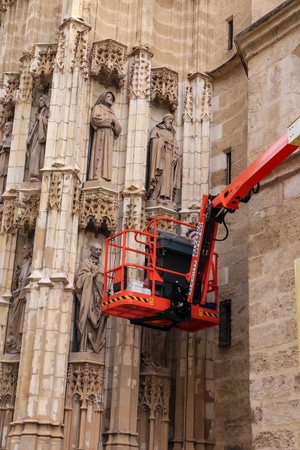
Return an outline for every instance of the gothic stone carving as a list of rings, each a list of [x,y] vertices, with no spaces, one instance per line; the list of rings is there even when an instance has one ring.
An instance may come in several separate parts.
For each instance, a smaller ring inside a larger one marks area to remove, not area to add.
[[[13,233],[17,231],[16,222],[16,203],[17,193],[6,195],[8,194],[4,194],[2,197],[4,201],[3,215],[2,219],[1,232],[4,233],[11,232]]]
[[[71,61],[71,69],[75,70],[75,67],[79,67],[82,73],[84,79],[87,79],[89,74],[88,65],[88,54],[89,50],[88,41],[88,32],[90,27],[73,19],[72,20],[72,30],[75,31],[75,38],[73,46],[73,57]]]
[[[65,448],[84,448],[87,450],[93,450],[100,447],[101,433],[101,428],[103,409],[102,399],[103,385],[103,364],[88,362],[74,362],[69,363],[67,375],[67,384],[65,414]]]
[[[81,193],[79,207],[79,228],[86,228],[90,224],[94,225],[96,229],[101,230],[105,233],[111,234],[117,229],[118,193],[110,191],[102,187],[94,187],[90,188],[83,188]]]
[[[16,201],[16,205],[18,209],[16,222],[16,226],[21,232],[22,236],[28,237],[35,229],[36,221],[38,214],[40,198],[40,192],[25,192],[19,191],[19,195]]]
[[[24,102],[28,100],[32,95],[33,79],[31,72],[31,68],[32,54],[29,52],[24,52],[20,60],[22,69],[20,81],[19,90],[17,94],[17,100]]]
[[[124,227],[128,229],[145,229],[146,224],[145,211],[145,202],[144,204],[145,193],[143,189],[142,190],[134,186],[129,187],[124,189],[122,193],[124,200],[124,209],[125,213],[124,222]]]
[[[92,47],[91,58],[91,76],[97,79],[101,83],[105,85],[114,85],[119,89],[124,85],[125,77],[125,64],[127,60],[127,47],[124,45],[112,39],[107,39],[102,41],[94,42]]]
[[[157,104],[159,106],[167,106],[170,110],[172,112],[176,110],[178,103],[178,74],[170,69],[164,67],[162,68],[153,68],[151,71],[151,100],[153,104]]]
[[[143,448],[141,444],[145,444],[145,448],[149,448],[150,442],[155,442],[158,448],[167,448],[169,417],[169,409],[170,383],[169,378],[151,374],[141,374],[140,383],[139,406],[138,412],[139,424],[139,439],[140,448]]]
[[[0,425],[1,423],[0,432],[0,436],[1,448],[6,448],[6,444],[7,436],[10,430],[10,424],[13,418],[16,391],[18,375],[18,362],[12,363],[1,363],[0,368]]]
[[[6,122],[13,119],[14,113],[14,105],[15,103],[17,90],[19,85],[20,77],[20,73],[4,73],[2,79],[0,90],[0,127],[4,126]]]
[[[54,68],[57,51],[57,44],[39,44],[35,46],[35,53],[34,58],[32,62],[31,69],[34,79],[34,83],[37,90],[41,92],[48,92],[51,86],[52,75]]]
[[[130,98],[144,98],[148,100],[150,99],[151,77],[151,59],[153,55],[149,50],[148,46],[141,46],[139,47],[134,47],[133,51],[131,55],[133,59],[131,67],[130,82]]]

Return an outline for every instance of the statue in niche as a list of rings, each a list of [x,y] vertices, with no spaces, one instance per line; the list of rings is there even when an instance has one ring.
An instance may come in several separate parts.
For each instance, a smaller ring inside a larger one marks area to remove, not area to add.
[[[101,244],[95,243],[90,246],[90,253],[89,257],[82,261],[79,265],[74,282],[77,300],[77,315],[76,319],[78,342],[79,345],[78,350],[81,352],[90,352],[99,353],[103,345],[103,331],[105,324],[105,318],[101,316],[101,305],[103,289],[103,266],[100,258],[102,251]]]
[[[118,138],[122,130],[119,122],[112,109],[112,106],[115,101],[115,97],[113,93],[108,91],[100,95],[93,108],[91,114],[91,124],[94,131],[93,135],[89,171],[88,180],[98,180],[103,179],[110,182],[112,178],[112,157],[114,140]]]
[[[25,244],[23,248],[23,262],[21,267],[17,265],[14,275],[14,281],[16,288],[13,292],[13,301],[11,319],[12,326],[14,339],[13,343],[12,338],[11,336],[7,342],[7,347],[11,349],[14,353],[19,353],[21,349],[24,322],[26,303],[26,287],[29,283],[29,277],[31,273],[32,261],[32,244]]]
[[[0,202],[2,202],[2,195],[4,192],[6,187],[6,183],[8,168],[9,156],[11,145],[12,136],[13,122],[9,122],[5,123],[4,128],[4,135],[1,143],[0,144]]]
[[[150,135],[150,156],[149,179],[147,193],[148,200],[152,200],[163,203],[173,201],[175,196],[176,190],[180,188],[180,173],[178,161],[179,159],[178,146],[176,136],[176,132],[173,125],[174,121],[174,116],[171,114],[166,114],[162,119],[162,121],[153,128]]]
[[[158,371],[162,371],[167,370],[166,365],[166,335],[165,331],[147,328],[143,328],[142,333],[141,356],[141,365],[143,370],[148,369]]]
[[[45,95],[40,95],[38,102],[38,108],[34,124],[30,132],[29,136],[27,140],[27,152],[29,160],[29,173],[28,177],[30,181],[40,181],[42,177],[41,174],[41,170],[44,164],[45,151],[49,114],[49,107],[50,101],[49,97]]]

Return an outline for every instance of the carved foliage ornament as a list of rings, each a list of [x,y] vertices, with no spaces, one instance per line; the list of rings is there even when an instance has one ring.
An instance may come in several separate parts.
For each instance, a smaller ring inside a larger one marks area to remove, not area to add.
[[[17,232],[15,216],[16,218],[16,199],[14,198],[10,198],[5,200],[4,201],[4,205],[2,221],[1,232]]]
[[[91,55],[91,76],[97,79],[101,83],[105,85],[113,85],[120,89],[124,85],[125,75],[125,64],[127,60],[127,47],[120,43],[111,39],[106,40],[93,43]]]
[[[94,225],[96,229],[105,229],[110,234],[116,230],[117,226],[117,222],[118,200],[117,193],[110,193],[101,188],[85,190],[83,189],[80,197],[79,212],[79,228],[86,228],[90,224]]]
[[[17,228],[21,230],[21,231],[24,236],[28,236],[32,232],[35,230],[36,221],[38,214],[40,198],[40,195],[36,193],[37,194],[31,194],[23,195],[22,199],[18,198],[16,202],[16,206],[18,207],[18,213],[16,223]]]
[[[130,82],[130,98],[143,98],[150,99],[151,77],[151,59],[153,55],[149,50],[148,46],[135,47],[132,53],[133,59],[131,67]]]
[[[178,103],[178,73],[164,67],[162,68],[155,68],[151,70],[151,99],[152,103],[159,105],[167,105],[172,112],[176,110]]]
[[[86,27],[78,29],[78,23],[72,25],[73,30],[75,30],[75,38],[73,48],[73,57],[71,61],[71,68],[74,69],[77,67],[82,71],[83,77],[85,79],[87,79],[89,74],[88,65],[88,30]]]

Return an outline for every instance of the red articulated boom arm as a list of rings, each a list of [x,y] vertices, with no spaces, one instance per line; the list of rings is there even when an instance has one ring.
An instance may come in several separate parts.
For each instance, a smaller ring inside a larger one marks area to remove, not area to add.
[[[227,212],[234,212],[239,206],[239,202],[247,202],[251,196],[251,190],[256,194],[255,187],[259,185],[260,181],[273,171],[277,166],[291,155],[300,145],[300,117],[288,128],[287,132],[274,143],[214,198],[204,194],[199,217],[198,229],[200,229],[198,240],[195,244],[192,258],[191,269],[189,276],[189,288],[188,301],[191,302],[194,294],[195,282],[194,278],[196,273],[201,279],[203,288],[200,303],[205,305],[208,284],[211,268],[217,232],[219,223],[224,223],[224,217]]]
[[[240,202],[247,202],[251,196],[251,192],[257,193],[256,186],[282,162],[300,147],[300,116],[288,129],[286,133],[280,138],[216,196],[203,195],[197,226],[167,217],[157,217],[148,224],[146,231],[136,230],[124,230],[106,240],[106,253],[104,277],[104,293],[102,303],[102,313],[129,319],[131,323],[163,330],[175,328],[185,331],[192,332],[218,325],[219,320],[218,311],[217,255],[214,250],[219,225],[223,224],[228,232],[225,222],[225,214],[237,211]],[[193,229],[193,243],[182,235],[184,228]],[[163,230],[176,227],[181,229],[181,234],[170,233]],[[138,279],[131,280],[132,274],[138,274]],[[162,222],[167,226],[161,229]]]

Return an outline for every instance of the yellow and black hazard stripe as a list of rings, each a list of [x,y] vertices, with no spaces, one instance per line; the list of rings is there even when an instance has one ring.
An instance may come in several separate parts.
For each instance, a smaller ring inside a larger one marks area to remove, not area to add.
[[[207,311],[202,309],[203,308],[199,308],[199,315],[200,317],[205,316],[206,316],[218,319],[219,317],[218,313],[212,312]]]
[[[147,298],[130,295],[120,295],[106,301],[102,303],[102,306],[107,306],[114,303],[124,300],[132,300],[144,303],[149,303],[149,301]]]

